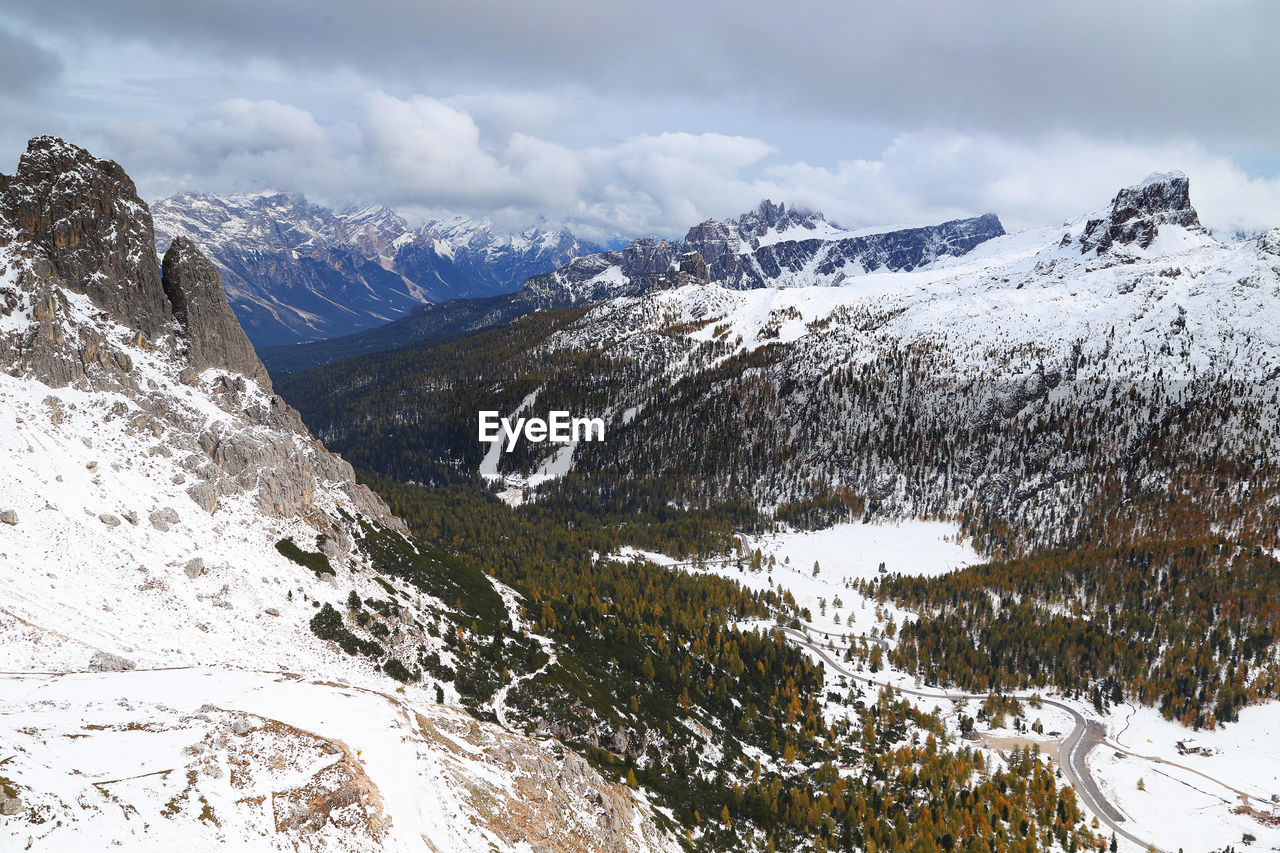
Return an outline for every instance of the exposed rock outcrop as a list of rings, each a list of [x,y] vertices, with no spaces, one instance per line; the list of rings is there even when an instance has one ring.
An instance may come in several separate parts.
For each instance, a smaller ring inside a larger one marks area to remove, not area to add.
[[[97,651],[91,658],[88,665],[89,670],[95,672],[120,672],[133,670],[135,666],[133,661],[107,652]]]
[[[170,305],[161,286],[150,216],[132,181],[118,164],[92,156],[89,152],[49,135],[31,139],[14,176],[7,181],[0,208],[7,223],[14,228],[13,242],[21,253],[32,260],[37,277],[50,279],[73,293],[84,294],[113,320],[136,329],[149,338],[162,333],[171,319]]]
[[[31,140],[15,174],[0,183],[0,308],[11,320],[0,334],[0,369],[53,386],[121,393],[117,415],[131,417],[136,429],[166,438],[155,453],[184,455],[192,479],[186,493],[205,512],[216,513],[224,497],[251,492],[264,513],[280,517],[303,517],[326,531],[333,525],[320,505],[339,492],[350,500],[350,509],[398,530],[404,526],[368,488],[356,483],[351,466],[316,443],[295,411],[272,393],[271,380],[230,309],[216,269],[186,237],[175,238],[160,268],[149,211],[121,166],[47,135]],[[214,402],[228,417],[214,420],[174,389],[183,386]],[[148,515],[152,525],[163,532],[179,518],[169,510]],[[113,527],[122,524],[117,514],[103,513],[101,523]]]
[[[162,285],[182,332],[188,362],[194,370],[201,371],[210,367],[229,370],[257,381],[265,391],[272,391],[269,376],[227,302],[218,271],[199,251],[189,239],[180,236],[174,239],[164,257],[162,271]]]
[[[1190,201],[1189,180],[1180,170],[1166,173],[1155,173],[1139,184],[1121,189],[1114,199],[1108,215],[1089,220],[1080,238],[1081,252],[1096,251],[1100,253],[1108,251],[1112,246],[1134,244],[1143,249],[1149,247],[1155,238],[1161,225],[1171,224],[1188,228],[1200,228],[1198,216]]]

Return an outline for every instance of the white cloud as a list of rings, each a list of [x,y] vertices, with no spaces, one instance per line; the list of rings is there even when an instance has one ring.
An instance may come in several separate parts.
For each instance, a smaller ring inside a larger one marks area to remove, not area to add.
[[[667,133],[633,136],[609,145],[572,147],[523,132],[488,137],[466,109],[425,96],[397,97],[377,91],[364,94],[359,121],[323,123],[305,109],[271,100],[226,99],[184,122],[166,128],[155,123],[117,122],[106,127],[108,147],[140,180],[145,193],[166,194],[179,189],[213,190],[275,188],[300,191],[326,203],[375,202],[418,211],[470,213],[519,227],[543,216],[596,238],[648,234],[677,235],[704,218],[734,215],[766,197],[824,211],[831,220],[848,225],[928,223],[990,211],[1000,215],[1008,227],[1056,223],[1105,206],[1116,190],[1160,169],[1180,168],[1191,174],[1193,198],[1206,224],[1220,228],[1280,226],[1280,180],[1251,176],[1231,160],[1191,142],[1156,145],[1067,134],[1032,139],[942,131],[899,134],[875,157],[845,160],[828,166],[786,160],[778,149],[761,139],[713,133]]]

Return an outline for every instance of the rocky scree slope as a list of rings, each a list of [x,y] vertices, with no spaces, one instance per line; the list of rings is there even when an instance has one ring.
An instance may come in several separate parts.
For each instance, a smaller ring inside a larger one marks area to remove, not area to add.
[[[551,741],[529,739],[458,711],[476,683],[499,676],[478,671],[461,643],[479,644],[504,631],[522,648],[517,597],[482,576],[461,576],[436,552],[401,535],[403,525],[370,490],[355,482],[350,466],[319,444],[277,395],[227,304],[216,271],[190,242],[176,238],[160,264],[148,209],[121,168],[51,136],[32,139],[13,176],[0,176],[0,645],[7,671],[0,675],[0,847],[18,849],[170,849],[175,845],[272,850],[657,850],[671,847],[642,801]]]
[[[231,304],[255,345],[263,347],[331,338],[390,323],[425,303],[465,297],[483,297],[515,290],[528,276],[553,270],[572,258],[597,250],[563,229],[532,228],[515,235],[496,230],[491,224],[463,217],[411,227],[391,209],[375,206],[334,211],[308,202],[304,197],[276,192],[222,196],[186,192],[152,204],[158,249],[165,250],[176,236],[185,236],[204,251],[221,273]]]

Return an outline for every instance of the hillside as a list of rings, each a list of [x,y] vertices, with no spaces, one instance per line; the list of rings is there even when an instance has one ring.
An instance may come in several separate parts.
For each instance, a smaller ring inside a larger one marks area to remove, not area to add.
[[[522,670],[501,653],[480,659],[462,650],[515,630],[510,649],[537,646],[520,635],[517,597],[441,551],[403,537],[404,524],[303,428],[297,414],[280,400],[229,309],[213,266],[179,237],[159,264],[147,212],[121,167],[51,137],[33,139],[14,176],[0,179],[0,279],[3,427],[0,431],[0,571],[0,641],[7,664],[0,704],[0,778],[5,806],[0,846],[31,849],[168,849],[174,845],[246,849],[463,850],[537,843],[541,849],[675,849],[647,805],[570,753],[462,712],[489,700],[504,669]],[[429,656],[437,670],[424,677],[422,661]]]
[[[1199,226],[1186,177],[1173,172],[1121,190],[1106,208],[1063,226],[994,238],[958,258],[944,258],[916,270],[865,274],[841,286],[736,290],[703,282],[610,300],[586,311],[530,316],[499,332],[332,365],[283,386],[313,428],[363,467],[402,481],[482,483],[492,472],[506,478],[506,499],[532,499],[539,512],[627,516],[733,505],[800,526],[927,517],[952,519],[994,563],[938,583],[867,582],[861,592],[923,612],[892,658],[909,672],[921,667],[933,682],[982,689],[1047,686],[1133,699],[1196,728],[1232,721],[1245,703],[1266,701],[1275,690],[1280,530],[1279,428],[1274,414],[1280,366],[1280,235],[1222,244]],[[572,446],[525,443],[481,469],[489,448],[475,441],[476,412],[490,407],[507,414],[522,406],[525,416],[563,409],[608,420],[607,442]]]

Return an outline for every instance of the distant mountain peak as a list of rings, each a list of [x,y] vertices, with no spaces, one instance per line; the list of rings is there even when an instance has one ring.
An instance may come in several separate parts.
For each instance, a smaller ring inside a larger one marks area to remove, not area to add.
[[[310,202],[303,195],[274,190],[223,195],[186,192],[157,201],[152,207],[158,249],[164,250],[176,236],[185,236],[209,256],[221,275],[234,311],[256,346],[325,339],[383,325],[426,303],[456,298],[487,296],[513,291],[531,276],[550,271],[578,256],[598,250],[565,231],[533,227],[517,234],[500,231],[487,220],[459,216],[413,228],[396,211],[381,205],[352,205],[337,211]]]
[[[1152,173],[1140,183],[1121,189],[1113,199],[1110,210],[1105,215],[1088,220],[1080,239],[1082,252],[1106,252],[1114,246],[1134,244],[1143,249],[1150,247],[1162,225],[1172,225],[1192,229],[1201,229],[1198,215],[1190,201],[1189,179],[1184,172],[1174,171]]]

